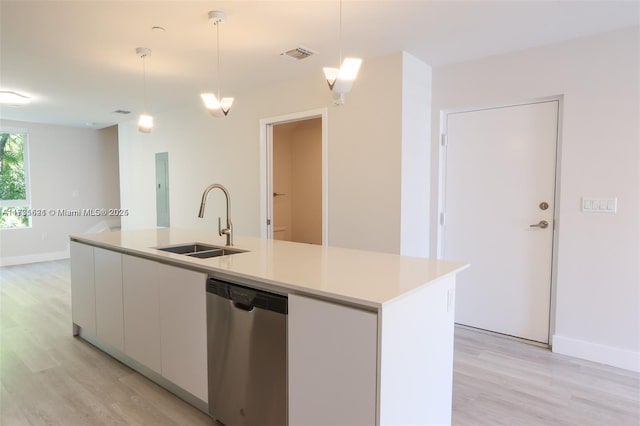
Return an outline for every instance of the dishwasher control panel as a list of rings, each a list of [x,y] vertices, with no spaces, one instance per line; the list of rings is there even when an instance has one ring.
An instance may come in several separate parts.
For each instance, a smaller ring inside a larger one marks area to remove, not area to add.
[[[233,283],[226,282],[209,276],[207,283],[207,292],[212,293],[229,300],[244,306],[253,308],[254,307],[276,312],[284,314],[288,314],[288,301],[286,296],[281,295],[251,288]]]

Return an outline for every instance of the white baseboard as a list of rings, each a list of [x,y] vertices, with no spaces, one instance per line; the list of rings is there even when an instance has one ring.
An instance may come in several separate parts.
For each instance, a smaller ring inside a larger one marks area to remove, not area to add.
[[[0,267],[7,266],[42,262],[63,259],[69,258],[69,251],[68,249],[64,251],[27,255],[23,256],[3,257],[0,258]]]
[[[640,372],[640,352],[636,352],[594,343],[562,336],[554,334],[553,339],[552,351],[557,353],[600,363],[636,372]]]

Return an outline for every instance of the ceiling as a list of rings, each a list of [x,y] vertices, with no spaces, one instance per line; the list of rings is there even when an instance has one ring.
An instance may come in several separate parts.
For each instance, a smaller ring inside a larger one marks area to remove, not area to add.
[[[135,52],[135,47],[149,47],[153,52],[146,62],[147,72],[148,110],[153,113],[199,101],[199,93],[216,89],[215,57],[216,33],[206,14],[211,10],[223,10],[228,17],[220,29],[222,95],[233,95],[240,103],[242,93],[267,84],[315,75],[322,80],[322,66],[334,66],[338,64],[339,4],[338,0],[292,1],[97,1],[92,0],[52,1],[0,0],[0,89],[17,91],[33,98],[32,104],[20,107],[1,106],[0,118],[24,121],[98,128],[134,118],[143,109],[142,62]],[[367,59],[405,50],[434,67],[544,45],[579,37],[640,25],[640,1],[414,1],[343,0],[343,54],[362,57],[364,69]],[[299,46],[315,50],[318,54],[299,62],[290,61],[278,54]],[[118,109],[133,111],[129,116],[112,113]],[[153,31],[152,26],[163,26],[166,31]]]

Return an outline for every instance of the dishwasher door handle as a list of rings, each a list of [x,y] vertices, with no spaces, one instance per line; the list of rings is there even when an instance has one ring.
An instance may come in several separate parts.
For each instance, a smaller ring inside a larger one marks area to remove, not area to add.
[[[254,307],[253,305],[249,305],[238,302],[232,301],[232,305],[236,308],[242,310],[250,312],[251,311],[255,308]]]

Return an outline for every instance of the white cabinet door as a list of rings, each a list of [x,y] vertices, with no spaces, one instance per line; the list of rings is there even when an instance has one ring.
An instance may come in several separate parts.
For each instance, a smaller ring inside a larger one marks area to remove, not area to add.
[[[122,262],[124,323],[124,350],[127,355],[158,373],[161,373],[160,320],[158,282],[160,275],[158,268],[159,263],[127,255],[122,255]]]
[[[208,402],[206,327],[206,274],[183,269],[166,265],[159,264],[157,268],[160,276],[159,284],[162,375],[169,380],[203,401]]]
[[[95,247],[94,251],[96,320],[97,336],[105,342],[121,351],[124,351],[123,300],[122,279],[122,256],[120,253]]]
[[[72,241],[70,245],[71,294],[72,304],[72,322],[83,329],[95,335],[96,331],[95,292],[94,277],[94,247]]]
[[[289,294],[288,337],[288,365],[289,425],[376,425],[377,351],[377,314],[344,306]]]

